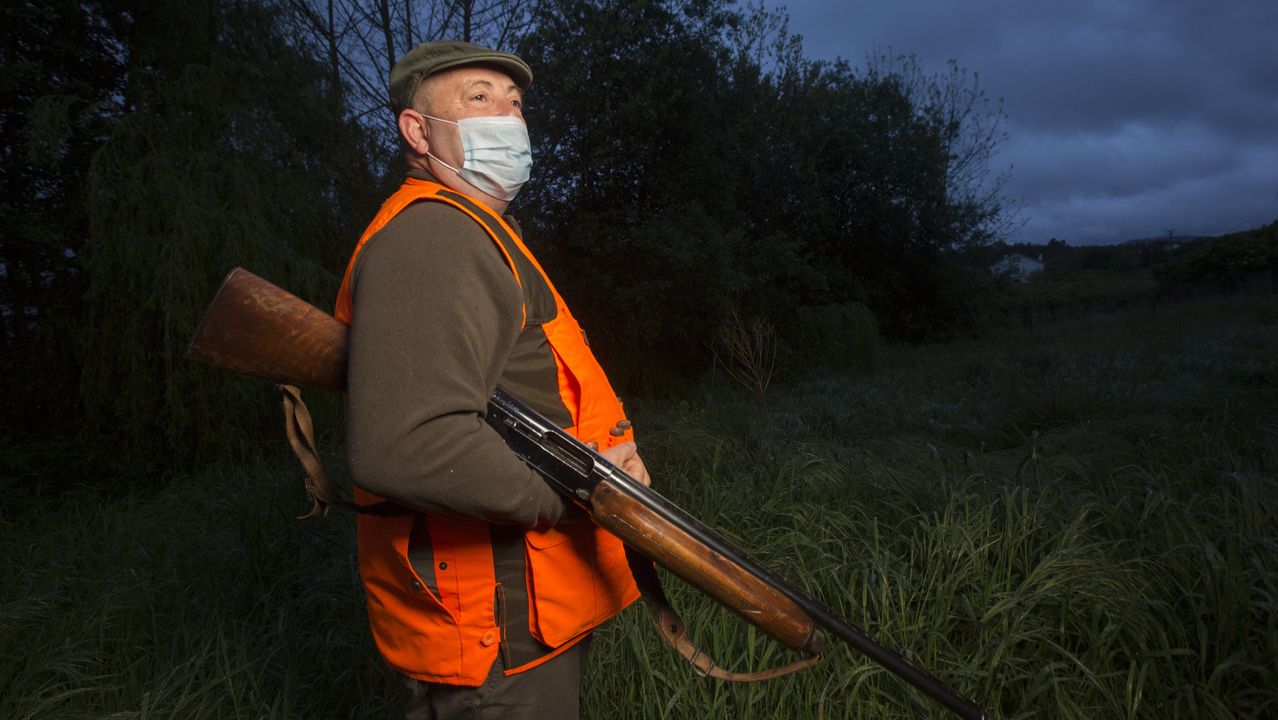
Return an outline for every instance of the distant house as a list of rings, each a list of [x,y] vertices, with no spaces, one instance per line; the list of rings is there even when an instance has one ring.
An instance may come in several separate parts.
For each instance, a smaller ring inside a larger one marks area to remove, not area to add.
[[[1023,254],[1017,254],[1005,255],[1001,260],[990,266],[990,273],[996,277],[1004,277],[1014,282],[1026,282],[1035,274],[1043,271],[1044,267],[1041,254],[1035,259]]]

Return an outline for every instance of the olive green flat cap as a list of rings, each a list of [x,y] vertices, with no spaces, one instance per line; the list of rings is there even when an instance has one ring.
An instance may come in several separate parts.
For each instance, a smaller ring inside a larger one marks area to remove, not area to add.
[[[526,89],[532,83],[532,72],[528,65],[515,55],[496,51],[479,45],[460,41],[432,41],[417,46],[402,57],[391,70],[389,84],[391,105],[396,113],[411,105],[414,94],[423,79],[442,70],[468,65],[489,65],[507,73],[521,89]]]

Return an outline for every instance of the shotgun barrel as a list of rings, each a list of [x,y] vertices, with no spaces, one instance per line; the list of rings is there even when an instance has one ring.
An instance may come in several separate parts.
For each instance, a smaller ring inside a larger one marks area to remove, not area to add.
[[[758,565],[743,552],[692,516],[638,481],[498,387],[488,402],[488,422],[503,432],[509,446],[544,477],[557,490],[586,504],[596,522],[628,544],[716,599],[791,649],[819,654],[824,642],[806,623],[813,621],[963,718],[977,720],[987,717],[983,709],[895,652],[879,644],[859,628],[841,618],[822,603],[798,591],[780,576]],[[766,603],[759,597],[738,597],[714,580],[718,574],[728,574],[732,588],[744,585],[743,576],[757,580],[768,592]],[[637,527],[636,518],[658,518],[677,532],[654,533],[649,526]],[[788,603],[770,597],[779,593]],[[801,611],[797,616],[789,603]]]

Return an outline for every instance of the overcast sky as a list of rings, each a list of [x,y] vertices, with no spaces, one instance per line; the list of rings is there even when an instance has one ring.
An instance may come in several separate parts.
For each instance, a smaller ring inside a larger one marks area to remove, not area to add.
[[[941,73],[950,58],[977,74],[988,95],[1004,100],[1008,134],[991,170],[1012,170],[1006,194],[1023,202],[1026,224],[1011,240],[1043,242],[1055,236],[1074,244],[1108,243],[1167,234],[1215,235],[1254,227],[1278,219],[1278,0],[776,0],[767,5],[788,7],[792,32],[803,35],[806,55],[814,59],[844,58],[859,67],[874,48],[916,55],[927,69]]]

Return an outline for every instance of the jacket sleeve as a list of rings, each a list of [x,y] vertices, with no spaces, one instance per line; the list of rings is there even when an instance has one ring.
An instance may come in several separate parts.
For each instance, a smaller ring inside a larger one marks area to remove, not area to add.
[[[513,453],[482,418],[522,323],[522,292],[494,243],[473,221],[455,209],[441,203],[421,202],[405,210],[365,244],[352,277],[353,306],[348,373],[348,462],[356,484],[387,499],[421,511],[473,517],[494,523],[536,527],[556,524],[567,503]]]

